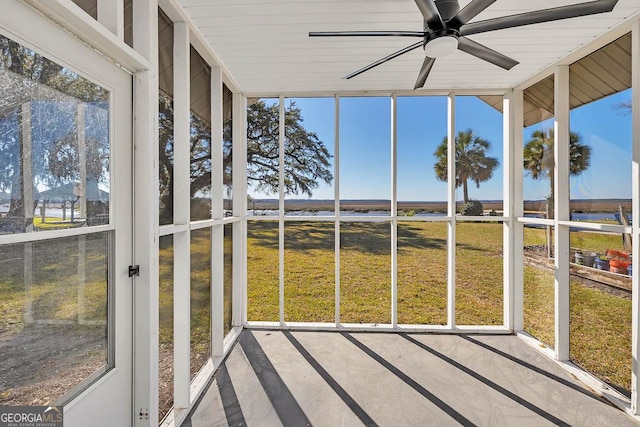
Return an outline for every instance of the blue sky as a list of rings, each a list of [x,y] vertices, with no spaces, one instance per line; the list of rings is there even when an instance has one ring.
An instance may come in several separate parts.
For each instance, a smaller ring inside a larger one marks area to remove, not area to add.
[[[342,199],[391,199],[390,159],[391,101],[388,97],[345,98],[340,98],[340,186]],[[587,198],[631,198],[631,116],[622,114],[615,106],[630,99],[630,91],[625,91],[574,110],[571,114],[571,129],[581,135],[582,141],[592,147],[591,167],[580,176],[571,178],[571,195],[572,199]],[[443,96],[427,97],[398,97],[398,201],[440,201],[446,199],[446,184],[436,179],[433,167],[436,160],[433,153],[446,134],[447,122],[447,98]],[[471,182],[468,193],[472,199],[487,200],[501,200],[503,184],[502,154],[503,150],[502,114],[474,96],[458,96],[456,100],[456,131],[470,129],[491,143],[488,155],[498,158],[500,164],[491,180],[481,184],[479,189]],[[301,108],[305,128],[316,133],[334,155],[334,98],[294,98],[295,103]],[[548,181],[535,181],[525,175],[524,196],[526,200],[542,200],[549,192]],[[333,184],[322,184],[314,191],[313,199],[334,199]],[[553,121],[549,120],[524,129],[524,142],[528,141],[533,130],[553,128]],[[257,198],[278,196],[261,194],[249,189],[249,195]],[[458,188],[457,199],[462,199],[462,189]]]

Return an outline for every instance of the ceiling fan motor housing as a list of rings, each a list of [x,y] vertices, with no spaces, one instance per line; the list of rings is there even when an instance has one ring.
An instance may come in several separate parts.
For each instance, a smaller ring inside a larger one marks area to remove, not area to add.
[[[457,39],[460,37],[460,33],[457,29],[453,28],[446,28],[441,30],[431,32],[425,35],[425,37],[423,45],[425,45],[429,42],[435,39],[446,36],[453,37]]]
[[[459,5],[458,0],[435,0],[435,3],[439,11],[443,21],[447,21],[456,16],[460,9]]]
[[[346,76],[345,79],[350,79],[400,56],[420,47],[424,48],[425,56],[414,90],[423,87],[436,59],[450,55],[458,50],[509,71],[520,62],[475,41],[467,36],[499,30],[611,12],[619,0],[582,0],[577,3],[545,9],[471,22],[498,0],[468,0],[462,10],[458,0],[414,0],[423,18],[424,26],[422,31],[370,31],[310,32],[308,36],[343,36],[356,37],[369,36],[416,37],[422,40],[393,53]]]

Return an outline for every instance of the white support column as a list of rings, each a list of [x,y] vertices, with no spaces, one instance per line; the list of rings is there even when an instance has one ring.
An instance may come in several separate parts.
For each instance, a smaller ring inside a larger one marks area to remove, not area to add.
[[[97,0],[97,20],[105,27],[121,40],[124,40],[124,0]]]
[[[212,170],[212,215],[214,219],[223,219],[223,208],[224,189],[223,160],[223,88],[222,73],[220,67],[211,67],[211,148],[212,156],[211,160]],[[221,357],[224,352],[223,344],[224,336],[224,225],[217,225],[212,228],[212,256],[211,263],[212,278],[211,305],[212,309],[211,328],[212,357]]]
[[[285,98],[281,95],[279,98],[279,234],[279,298],[279,319],[280,325],[284,325],[284,306],[285,302],[284,293],[284,276],[285,272],[284,265],[285,261],[284,256],[284,220],[285,208],[284,204],[285,186],[285,155],[285,116],[286,112],[285,107]]]
[[[247,168],[247,136],[248,132],[247,113],[247,98],[244,96],[240,96],[241,104],[240,109],[242,110],[241,119],[242,117],[241,125],[242,129],[241,144],[240,150],[241,156],[241,174],[240,178],[242,195],[241,205],[242,211],[242,221],[239,227],[241,227],[241,255],[240,266],[242,273],[241,279],[239,285],[241,289],[240,298],[238,304],[241,308],[240,314],[239,325],[244,325],[247,320],[247,285],[248,281],[247,276],[247,233],[247,224],[246,220],[247,212],[248,189]]]
[[[447,267],[448,287],[447,293],[448,297],[447,311],[448,323],[449,328],[455,328],[456,325],[455,320],[455,296],[456,262],[455,258],[456,252],[456,195],[455,146],[456,128],[455,115],[456,111],[455,104],[455,94],[451,92],[448,96],[448,126],[447,130],[448,142],[448,212],[448,217],[451,218],[448,223],[448,237],[447,241],[448,255]]]
[[[188,24],[184,22],[175,22],[174,27],[174,154],[174,224],[180,225],[189,224],[190,220],[190,49]],[[189,408],[190,402],[190,230],[174,233],[174,408]]]
[[[503,168],[504,172],[503,185],[503,216],[508,218],[503,227],[504,231],[503,241],[505,257],[503,263],[504,293],[503,325],[510,330],[516,330],[516,323],[522,330],[522,323],[523,303],[522,299],[523,225],[517,221],[518,216],[522,215],[523,170],[522,165],[523,139],[523,125],[522,108],[523,102],[522,91],[506,93],[503,102],[503,122],[504,126],[503,141]]]
[[[334,104],[334,192],[335,228],[334,246],[335,254],[335,318],[336,326],[339,326],[341,321],[340,310],[341,299],[340,296],[340,210],[340,97],[336,94]]]
[[[632,207],[633,223],[632,240],[633,248],[632,262],[634,266],[632,281],[632,371],[631,394],[631,407],[634,415],[640,415],[640,365],[638,361],[640,354],[640,284],[638,268],[640,264],[640,113],[640,21],[636,20],[633,25],[632,34],[632,115],[633,130],[632,139],[632,192],[633,196]]]
[[[211,236],[212,250],[211,267],[212,277],[210,303],[211,303],[211,354],[212,358],[224,356],[224,271],[224,225],[217,225],[211,228]]]
[[[514,279],[513,275],[514,261],[514,239],[513,226],[515,223],[513,216],[513,207],[514,187],[513,178],[515,164],[514,161],[514,120],[512,108],[513,97],[513,93],[509,92],[503,98],[503,159],[502,163],[503,167],[503,216],[508,218],[503,225],[503,323],[506,328],[513,330],[513,313]]]
[[[555,91],[554,156],[555,160],[554,171],[555,176],[554,193],[554,219],[555,237],[554,241],[555,271],[555,344],[556,358],[561,361],[569,361],[569,332],[570,310],[569,291],[570,287],[569,260],[569,226],[559,225],[559,221],[565,221],[569,220],[569,121],[569,66],[557,66],[555,74]]]
[[[512,323],[511,328],[515,331],[522,331],[524,327],[524,290],[523,286],[524,282],[523,268],[524,258],[523,252],[524,240],[524,225],[516,220],[524,216],[523,193],[523,179],[524,171],[523,167],[524,123],[524,102],[522,90],[516,90],[511,94],[510,109],[512,117],[513,139],[511,146],[513,157],[512,187],[513,189],[511,219],[511,225],[513,232],[513,250],[509,252],[513,258],[512,263],[513,297],[512,304]]]
[[[397,205],[397,95],[392,93],[391,100],[391,192],[391,287],[391,321],[392,327],[396,328],[398,323],[397,292],[397,242],[398,238]]]
[[[233,204],[233,216],[243,219],[238,223],[234,223],[233,230],[233,287],[232,320],[233,326],[242,326],[246,319],[246,241],[247,237],[246,228],[247,184],[247,170],[246,166],[247,154],[247,101],[245,95],[233,93],[233,127],[232,131],[233,145],[233,181],[234,185]]]
[[[144,56],[152,65],[151,70],[136,73],[134,77],[134,213],[134,263],[141,265],[141,276],[134,278],[134,358],[133,362],[134,376],[134,426],[158,426],[158,378],[159,374],[158,351],[159,347],[158,336],[159,331],[158,246],[159,187],[158,180],[158,77],[157,73],[158,55],[157,0],[141,0],[133,2],[133,13],[134,49]],[[148,418],[138,415],[148,413]]]

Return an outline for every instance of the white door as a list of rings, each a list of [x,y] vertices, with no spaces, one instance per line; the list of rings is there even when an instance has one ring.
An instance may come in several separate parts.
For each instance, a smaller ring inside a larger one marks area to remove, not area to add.
[[[3,365],[12,368],[0,370],[0,405],[59,405],[63,407],[65,426],[126,426],[132,424],[132,280],[127,273],[132,256],[132,76],[21,2],[3,0],[0,4],[0,160],[0,272],[0,312],[9,313],[0,322],[0,353]]]

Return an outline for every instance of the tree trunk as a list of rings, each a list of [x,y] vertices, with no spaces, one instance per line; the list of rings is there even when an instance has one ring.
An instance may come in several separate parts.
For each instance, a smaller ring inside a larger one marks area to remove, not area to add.
[[[555,207],[555,202],[554,181],[553,170],[550,175],[550,195],[547,201],[546,206],[546,215],[547,219],[555,219],[555,212],[554,214]],[[546,232],[547,254],[548,258],[553,258],[554,254],[554,250],[553,233],[552,226],[548,225],[546,228]]]
[[[546,231],[545,235],[546,239],[547,253],[548,258],[553,258],[553,245],[552,226],[548,225],[546,227]],[[550,207],[548,201],[546,204],[546,215],[548,219],[550,215],[553,216],[550,213]]]
[[[31,127],[31,102],[26,102],[18,110],[18,120],[20,133],[19,146],[18,170],[15,172],[11,189],[11,198],[9,211],[6,216],[14,221],[13,227],[19,232],[32,231],[33,227],[33,218],[35,209],[34,198],[32,160],[31,156],[32,152]]]
[[[469,202],[468,191],[468,187],[467,180],[464,180],[463,183],[463,195],[464,203],[468,203]]]
[[[87,204],[87,158],[85,134],[86,114],[86,105],[83,103],[79,103],[77,109],[76,117],[77,137],[77,143],[79,166],[79,175],[78,190],[80,218],[88,219]]]

